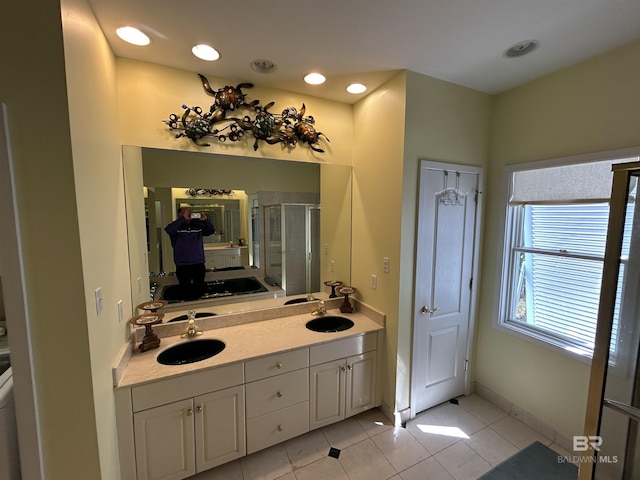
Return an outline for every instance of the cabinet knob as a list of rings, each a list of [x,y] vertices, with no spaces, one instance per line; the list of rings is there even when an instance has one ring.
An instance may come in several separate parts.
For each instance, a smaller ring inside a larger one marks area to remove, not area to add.
[[[341,367],[341,371],[345,372],[346,371],[346,367],[342,366],[344,367]]]
[[[281,432],[285,429],[284,428],[282,425],[278,425],[277,428],[278,431]]]
[[[203,411],[203,407],[200,405],[199,404],[196,408],[196,413],[201,413]]]
[[[186,414],[188,416],[192,416],[193,412],[193,410],[191,409],[187,409]]]
[[[352,370],[353,369],[352,365],[348,365],[347,368],[348,370]]]
[[[275,364],[276,368],[281,369],[283,365],[279,362]]]
[[[283,393],[279,391],[276,393],[276,396],[280,398],[281,397],[283,396]]]

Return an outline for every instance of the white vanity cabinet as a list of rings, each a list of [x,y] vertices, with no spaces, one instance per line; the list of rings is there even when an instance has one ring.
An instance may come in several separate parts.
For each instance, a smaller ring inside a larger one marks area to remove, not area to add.
[[[141,411],[134,414],[134,425],[137,480],[182,479],[245,455],[244,426],[244,390],[242,385],[185,400]]]
[[[120,447],[123,479],[152,480],[179,480],[246,455],[244,370],[242,362],[121,390],[116,398]]]
[[[137,478],[141,480],[164,479],[178,480],[195,474],[195,444],[193,414],[193,400],[189,399],[139,412],[134,415],[135,446]]]
[[[245,362],[246,387],[247,443],[247,454],[252,453],[305,433],[309,431],[309,376],[308,372],[309,352],[307,347]]]
[[[376,382],[377,374],[377,333],[370,333],[362,336],[349,338],[316,346],[310,347],[310,429],[314,429],[334,423],[377,406]]]
[[[115,394],[119,449],[122,480],[179,480],[303,434],[309,431],[338,421],[379,405],[377,357],[382,337],[376,331],[275,353],[172,377],[116,389]]]
[[[207,268],[218,268],[235,267],[244,265],[248,265],[248,251],[246,247],[226,247],[211,249],[205,248],[205,263]]]

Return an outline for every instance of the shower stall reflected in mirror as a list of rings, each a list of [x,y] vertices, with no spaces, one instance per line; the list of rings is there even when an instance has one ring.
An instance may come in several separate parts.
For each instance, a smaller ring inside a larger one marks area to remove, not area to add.
[[[303,204],[285,203],[265,206],[265,220],[264,224],[265,232],[265,268],[266,280],[271,284],[281,286],[285,291],[287,296],[320,291],[320,204]]]

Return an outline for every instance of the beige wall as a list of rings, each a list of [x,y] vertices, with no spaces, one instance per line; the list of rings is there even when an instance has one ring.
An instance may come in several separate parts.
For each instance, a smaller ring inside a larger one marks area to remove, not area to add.
[[[80,230],[77,210],[62,32],[59,2],[26,1],[3,3],[0,19],[0,34],[4,48],[0,49],[0,63],[4,72],[0,76],[0,101],[7,103],[9,135],[16,176],[15,186],[20,214],[19,222],[25,274],[26,299],[32,350],[33,371],[37,398],[37,412],[24,410],[21,398],[25,393],[16,389],[18,421],[23,425],[23,418],[38,415],[45,476],[48,480],[84,478],[100,478],[92,370],[81,248]],[[23,458],[25,478],[37,478],[37,450],[29,449],[30,456]],[[21,344],[16,355],[15,374],[25,376],[29,365],[22,362],[27,345]],[[5,298],[7,304],[21,299]]]
[[[414,260],[419,164],[422,159],[481,166],[487,164],[491,99],[488,95],[412,72],[403,72],[355,105],[354,162],[353,255],[353,285],[360,290],[360,299],[386,313],[386,342],[387,352],[383,398],[386,404],[398,411],[410,407],[411,343],[414,279]],[[382,257],[390,257],[390,273],[382,273]],[[377,275],[378,289],[370,289],[371,274]]]
[[[406,74],[401,72],[355,105],[354,110],[354,122],[356,126],[353,139],[354,155],[352,242],[352,285],[359,290],[357,295],[361,300],[386,314],[386,355],[384,367],[384,382],[382,393],[383,402],[394,411],[395,405],[395,377],[398,335],[398,285],[399,271],[396,263],[399,256],[399,249],[401,220],[402,170],[404,139]],[[385,255],[393,261],[390,273],[382,274],[382,259]],[[370,274],[376,274],[378,287],[375,291],[370,288]]]
[[[116,356],[126,339],[129,328],[128,320],[132,311],[129,276],[126,215],[121,150],[117,124],[118,120],[115,59],[86,0],[63,0],[63,19],[66,71],[74,173],[82,259],[86,316],[89,336],[90,360],[101,474],[104,479],[116,477],[118,461],[111,368]],[[96,311],[94,292],[98,287],[102,290],[103,310],[99,316]],[[117,304],[121,299],[123,303],[124,317],[118,320]]]
[[[501,211],[502,171],[505,165],[636,146],[640,145],[640,96],[637,89],[640,84],[640,43],[636,43],[555,73],[497,96],[494,101],[491,133],[491,160],[485,197],[486,207],[480,318],[477,351],[477,380],[512,402],[527,410],[567,437],[582,433],[589,372],[589,365],[501,332],[492,327],[495,317],[494,302],[498,280],[496,276],[500,253],[497,248],[499,241],[498,218]]]
[[[351,106],[339,103],[278,90],[256,87],[243,89],[248,101],[259,99],[264,105],[274,100],[275,104],[270,110],[278,114],[285,108],[292,106],[299,109],[304,101],[306,105],[306,114],[316,118],[316,128],[327,136],[331,141],[320,140],[319,146],[325,149],[325,153],[318,153],[299,143],[293,150],[280,145],[271,145],[261,142],[258,150],[254,152],[252,136],[247,134],[243,141],[220,143],[213,140],[210,147],[199,147],[186,138],[177,139],[162,121],[172,113],[180,115],[184,112],[180,105],[200,106],[207,112],[214,99],[206,94],[196,73],[125,59],[117,59],[120,128],[123,144],[173,150],[194,151],[210,154],[218,153],[233,156],[241,156],[351,165],[353,125]],[[237,85],[237,81],[206,76],[214,89],[229,85]]]
[[[484,167],[488,165],[490,119],[492,96],[412,72],[407,72],[407,105],[402,196],[402,233],[399,239],[401,253],[399,287],[399,319],[398,362],[400,366],[411,364],[415,252],[419,249],[415,246],[420,160],[426,160]],[[406,368],[398,368],[399,376],[396,385],[399,410],[409,407],[410,383]]]

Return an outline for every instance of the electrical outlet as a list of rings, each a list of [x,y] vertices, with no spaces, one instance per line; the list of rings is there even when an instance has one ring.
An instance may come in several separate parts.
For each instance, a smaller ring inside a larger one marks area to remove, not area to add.
[[[123,303],[123,299],[119,300],[117,304],[118,320],[120,322],[122,322],[124,316]]]
[[[102,291],[100,287],[99,287],[94,291],[96,310],[96,314],[99,315],[102,313],[103,309],[103,302]]]
[[[390,264],[390,260],[389,257],[383,257],[383,272],[385,273],[389,273]]]
[[[331,260],[330,265],[331,268],[330,269],[332,273],[335,272],[335,261],[333,260]]]
[[[377,290],[377,276],[372,274],[371,277],[371,288],[375,290],[376,288]]]

